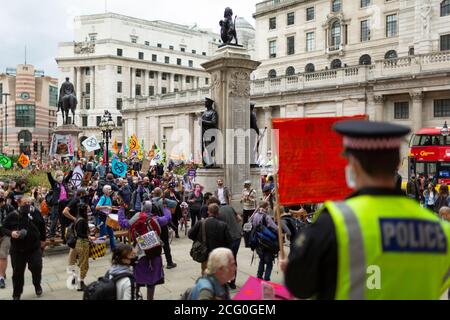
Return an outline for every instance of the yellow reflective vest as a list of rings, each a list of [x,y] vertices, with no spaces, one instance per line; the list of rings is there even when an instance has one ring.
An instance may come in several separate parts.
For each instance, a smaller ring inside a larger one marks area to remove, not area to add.
[[[362,300],[366,299],[399,300],[419,299],[424,300],[438,300],[450,285],[450,224],[442,221],[433,213],[420,207],[416,202],[405,197],[397,196],[384,196],[362,195],[343,202],[327,202],[324,207],[328,210],[333,220],[336,232],[338,265],[336,292],[335,298],[339,300]]]

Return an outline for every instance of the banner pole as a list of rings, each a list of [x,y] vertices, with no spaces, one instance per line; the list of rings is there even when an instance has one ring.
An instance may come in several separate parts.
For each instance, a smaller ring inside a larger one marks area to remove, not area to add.
[[[275,173],[274,176],[275,194],[276,198],[275,207],[276,217],[278,229],[278,239],[280,251],[280,254],[281,260],[284,260],[285,258],[284,243],[281,220],[281,214],[279,202],[278,183],[278,173]]]

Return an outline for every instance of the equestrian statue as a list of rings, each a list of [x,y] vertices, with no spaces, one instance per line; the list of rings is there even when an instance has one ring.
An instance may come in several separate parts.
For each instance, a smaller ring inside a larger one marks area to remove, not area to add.
[[[62,85],[60,89],[58,106],[58,110],[57,112],[61,111],[63,118],[63,125],[75,124],[75,111],[78,103],[77,98],[75,94],[75,90],[74,85],[70,82],[68,76],[65,81]],[[70,123],[69,118],[69,109],[72,113],[72,123]]]

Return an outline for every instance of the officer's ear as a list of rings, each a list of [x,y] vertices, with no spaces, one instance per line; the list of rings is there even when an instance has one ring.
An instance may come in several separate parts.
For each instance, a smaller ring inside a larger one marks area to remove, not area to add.
[[[365,173],[360,162],[356,157],[351,154],[348,155],[348,160],[349,164],[353,170],[354,178],[359,177]]]

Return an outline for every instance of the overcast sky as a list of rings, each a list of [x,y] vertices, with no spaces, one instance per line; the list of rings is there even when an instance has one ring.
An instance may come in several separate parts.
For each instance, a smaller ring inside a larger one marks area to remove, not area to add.
[[[105,0],[3,0],[0,12],[0,29],[3,33],[0,46],[0,73],[5,72],[6,67],[13,67],[24,62],[25,52],[25,46],[27,46],[27,62],[34,65],[38,70],[44,70],[46,75],[58,77],[57,64],[54,59],[57,53],[57,46],[59,42],[73,41],[74,37],[73,24],[74,17],[79,15],[105,13]],[[236,15],[243,17],[253,25],[255,20],[251,17],[255,10],[255,4],[262,0],[125,0],[107,0],[107,11],[149,20],[164,20],[184,24],[192,24],[197,23],[199,27],[211,29],[216,32],[221,32],[217,22],[222,18],[225,7],[230,6]]]

